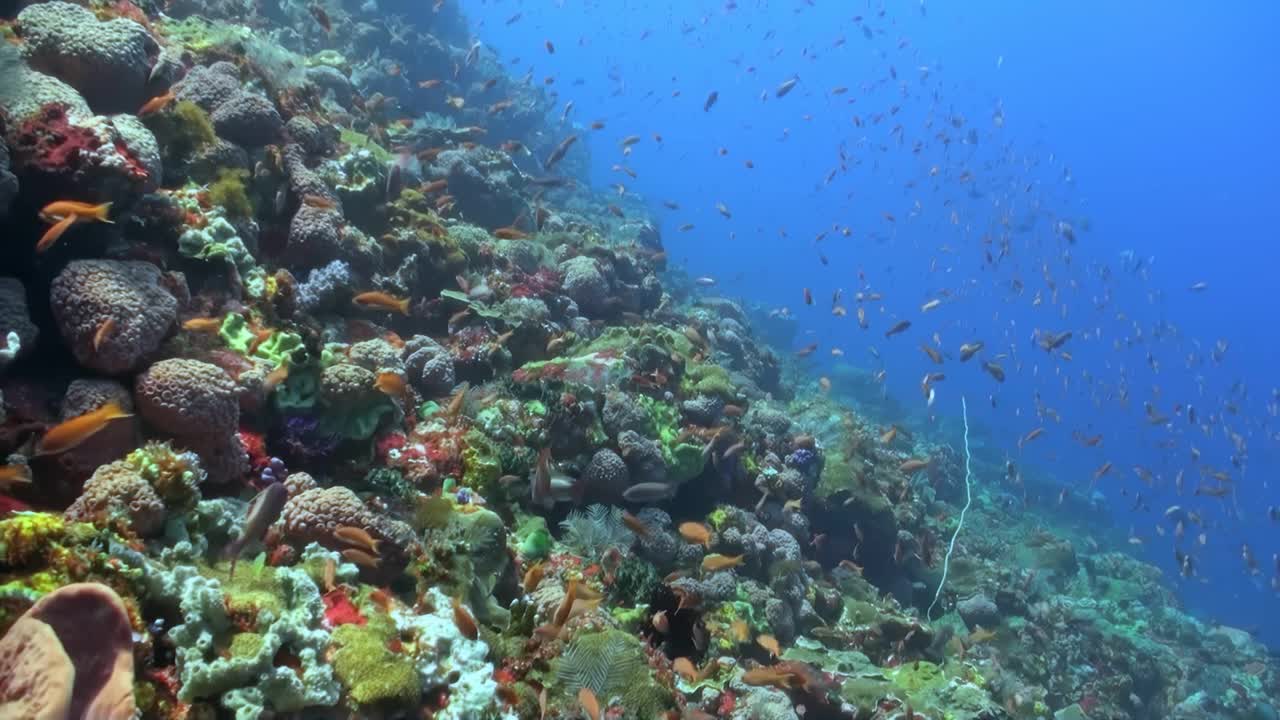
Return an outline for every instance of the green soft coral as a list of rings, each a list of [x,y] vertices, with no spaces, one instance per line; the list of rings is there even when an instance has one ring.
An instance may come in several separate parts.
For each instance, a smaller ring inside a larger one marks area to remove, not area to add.
[[[125,462],[135,469],[156,491],[171,513],[192,509],[200,499],[199,485],[206,478],[199,456],[192,452],[175,450],[170,443],[152,441],[133,451],[125,458]]]
[[[271,336],[254,349],[253,357],[267,360],[274,368],[286,364],[292,365],[305,353],[301,336],[296,333],[277,330],[272,332]],[[247,355],[255,340],[255,336],[244,316],[236,313],[229,313],[224,319],[219,331],[219,335],[227,346],[243,355]]]
[[[705,465],[703,448],[695,444],[680,441],[680,412],[674,404],[661,401],[645,395],[637,395],[635,399],[637,404],[644,409],[649,418],[648,436],[658,440],[671,482],[680,483],[692,479],[701,473]]]
[[[246,275],[256,267],[256,261],[238,234],[236,228],[221,215],[215,214],[207,220],[204,227],[187,229],[179,238],[178,245],[179,253],[185,257],[202,260],[222,260],[234,266],[242,275]]]

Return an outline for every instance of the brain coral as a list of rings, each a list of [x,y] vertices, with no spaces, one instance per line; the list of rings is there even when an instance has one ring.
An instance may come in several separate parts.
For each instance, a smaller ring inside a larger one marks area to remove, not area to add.
[[[62,79],[79,91],[97,112],[133,112],[147,99],[147,84],[152,64],[159,53],[159,45],[142,26],[123,17],[100,22],[89,9],[66,2],[54,1],[27,6],[18,16],[17,28],[24,40],[23,51],[31,67]]]
[[[219,367],[199,360],[183,359],[169,359],[155,363],[139,376],[135,384],[135,398],[143,418],[164,432],[181,437],[224,437],[238,431],[239,407],[235,382]]]
[[[248,147],[259,147],[275,141],[283,128],[284,123],[272,102],[263,96],[246,92],[242,92],[223,102],[213,111],[210,117],[219,136],[238,144]]]
[[[220,63],[213,66],[198,66],[191,69],[182,81],[175,86],[174,92],[177,99],[193,102],[210,113],[223,103],[240,93],[240,84],[234,68],[229,72],[222,68]]]
[[[76,260],[68,264],[51,283],[50,300],[54,318],[63,336],[81,366],[111,374],[127,372],[136,368],[144,357],[157,349],[177,318],[178,300],[161,284],[162,272],[156,267],[144,261]]]
[[[287,541],[300,547],[315,541],[330,549],[341,550],[349,548],[334,536],[334,531],[343,526],[361,528],[379,543],[380,565],[376,572],[381,578],[389,580],[399,575],[407,563],[411,547],[418,545],[414,530],[407,524],[370,511],[354,492],[344,486],[306,490],[290,498],[281,514],[280,524]]]

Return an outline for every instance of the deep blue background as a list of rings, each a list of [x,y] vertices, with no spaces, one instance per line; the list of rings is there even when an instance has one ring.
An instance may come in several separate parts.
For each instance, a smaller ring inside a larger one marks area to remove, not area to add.
[[[1280,503],[1275,487],[1277,419],[1270,415],[1280,351],[1275,283],[1280,236],[1280,62],[1269,46],[1280,23],[1280,3],[1247,2],[1218,5],[1146,2],[894,2],[886,6],[833,0],[749,2],[502,1],[462,2],[480,41],[503,57],[513,75],[553,76],[560,103],[576,103],[564,131],[588,134],[596,185],[622,184],[644,197],[661,219],[668,251],[693,274],[717,277],[724,293],[792,310],[801,320],[797,346],[821,338],[813,378],[832,369],[831,344],[846,350],[845,361],[875,369],[868,344],[882,352],[890,390],[914,411],[926,412],[917,383],[933,367],[918,347],[937,332],[950,356],[933,413],[955,417],[962,392],[969,397],[971,415],[1026,473],[1047,473],[1086,492],[1093,470],[1109,459],[1116,468],[1097,485],[1118,528],[1145,541],[1123,546],[1161,566],[1186,602],[1207,618],[1258,629],[1273,647],[1280,646],[1276,595],[1270,588],[1280,527],[1266,519],[1265,506]],[[1195,555],[1197,577],[1178,578],[1171,537],[1153,531],[1167,506],[1175,503],[1201,512],[1207,527],[1191,527],[1181,546]],[[984,339],[988,356],[1005,352],[1009,380],[1002,386],[955,357],[960,342]],[[1191,496],[1205,465],[1230,471],[1238,491],[1234,502]],[[1044,354],[1029,341],[1035,329],[1074,331],[1070,362]],[[859,270],[885,302],[868,306],[872,329],[862,333],[852,317]],[[994,269],[983,264],[983,238],[1009,233],[1013,255]],[[1175,403],[1193,404],[1210,434],[1172,414]],[[1229,430],[1248,443],[1241,469],[1232,467]],[[1086,449],[1071,441],[1072,431],[1104,434],[1102,447]],[[828,311],[836,288],[843,288],[850,317],[836,319]],[[913,320],[911,331],[887,341],[881,334],[898,317]],[[923,316],[919,306],[945,289],[953,295],[942,308]],[[1144,401],[1174,419],[1168,427],[1146,423]],[[1019,452],[1016,439],[1040,424],[1049,432]],[[1240,548],[1249,543],[1261,574],[1246,574]],[[1055,230],[1059,219],[1072,223],[1078,242],[1069,246]],[[631,133],[645,138],[624,158],[616,142]],[[787,97],[774,98],[775,86],[794,75],[800,82]],[[1132,468],[1140,464],[1156,473],[1155,487],[1144,486]],[[1126,272],[1121,251],[1143,259],[1144,272]],[[848,169],[823,184],[844,146]],[[1036,418],[1037,394],[1062,419]],[[852,229],[814,244],[814,237],[834,224]],[[1220,364],[1207,357],[1220,338],[1230,344]],[[1175,496],[1171,482],[1182,469],[1188,495]],[[610,169],[618,162],[637,171],[637,180]],[[815,306],[802,305],[802,287],[812,287]],[[707,113],[702,104],[714,89],[720,101]],[[583,127],[597,118],[608,127],[592,134]],[[1200,280],[1210,285],[1202,294],[1186,289]],[[1138,492],[1150,510],[1133,509]],[[1059,290],[1055,303],[1045,272]]]

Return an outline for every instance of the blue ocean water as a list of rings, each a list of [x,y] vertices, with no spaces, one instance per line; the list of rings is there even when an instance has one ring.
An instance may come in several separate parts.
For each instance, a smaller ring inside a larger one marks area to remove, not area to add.
[[[955,422],[964,394],[976,422],[1022,474],[1036,475],[1089,494],[1094,472],[1109,461],[1113,468],[1095,482],[1098,518],[1075,518],[1113,526],[1109,539],[1161,567],[1184,601],[1204,617],[1254,629],[1273,647],[1280,646],[1273,578],[1280,569],[1280,526],[1266,514],[1280,499],[1274,484],[1278,435],[1274,274],[1280,213],[1280,143],[1274,130],[1280,61],[1268,48],[1280,11],[1274,3],[1205,4],[1036,2],[874,3],[815,0],[648,2],[465,2],[479,40],[502,56],[513,75],[552,79],[565,134],[578,133],[590,147],[595,184],[642,198],[662,219],[668,253],[692,274],[716,279],[718,291],[797,318],[796,348],[819,342],[811,361],[813,379],[850,367],[885,371],[886,390],[926,422]],[[1004,384],[955,357],[959,344],[981,340],[1007,372]],[[1067,359],[1036,347],[1035,331],[1072,333]],[[852,313],[857,291],[882,293],[883,302],[867,303],[869,330],[860,330]],[[1231,494],[1221,499],[1193,494],[1217,470],[1226,473]],[[947,372],[927,408],[919,379],[935,369]],[[949,360],[938,369],[919,348],[939,341]],[[1052,516],[1057,498],[1030,496],[1024,502]],[[910,330],[886,340],[884,331],[899,318],[913,321]],[[1040,426],[1046,433],[1019,450],[1019,438]],[[829,313],[837,290],[849,316]],[[1192,568],[1180,567],[1174,545],[1192,556]],[[924,316],[919,308],[934,298],[943,304]],[[1246,567],[1245,545],[1258,563],[1256,573]],[[978,477],[976,483],[1008,483],[1009,477]],[[1087,448],[1078,439],[1099,435],[1101,443]],[[622,139],[640,136],[625,155]]]

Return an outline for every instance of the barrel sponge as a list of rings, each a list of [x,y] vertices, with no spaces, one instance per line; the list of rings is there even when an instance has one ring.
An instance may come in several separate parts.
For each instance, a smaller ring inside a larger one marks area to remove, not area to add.
[[[0,641],[0,716],[41,720],[57,720],[69,716],[75,668],[50,625],[25,616],[16,622]]]
[[[123,720],[134,717],[136,709],[133,693],[134,669],[132,629],[127,608],[119,596],[107,586],[97,583],[76,583],[61,587],[38,600],[14,625],[0,642],[0,716],[43,719],[84,718]]]
[[[68,264],[51,283],[50,297],[52,311],[61,333],[78,361],[84,367],[110,374],[124,373],[136,369],[144,357],[157,350],[177,318],[178,302],[162,283],[162,272],[155,266],[144,261],[77,260]],[[104,322],[113,325],[103,330]]]
[[[18,16],[17,29],[24,40],[23,51],[31,67],[59,78],[78,90],[97,113],[134,112],[146,99],[146,88],[152,64],[159,53],[159,45],[143,26],[123,17],[100,22],[91,10],[68,2],[54,1],[27,6]]]
[[[81,495],[66,511],[64,516],[67,520],[87,522],[98,520],[122,521],[141,537],[155,536],[163,529],[166,516],[165,504],[152,486],[135,468],[125,461],[118,461],[99,467],[85,484]]]
[[[238,428],[239,408],[236,384],[217,366],[198,360],[176,358],[161,361],[152,365],[138,377],[135,383],[135,399],[142,417],[152,425],[166,433],[182,438],[221,438],[235,433]]]

